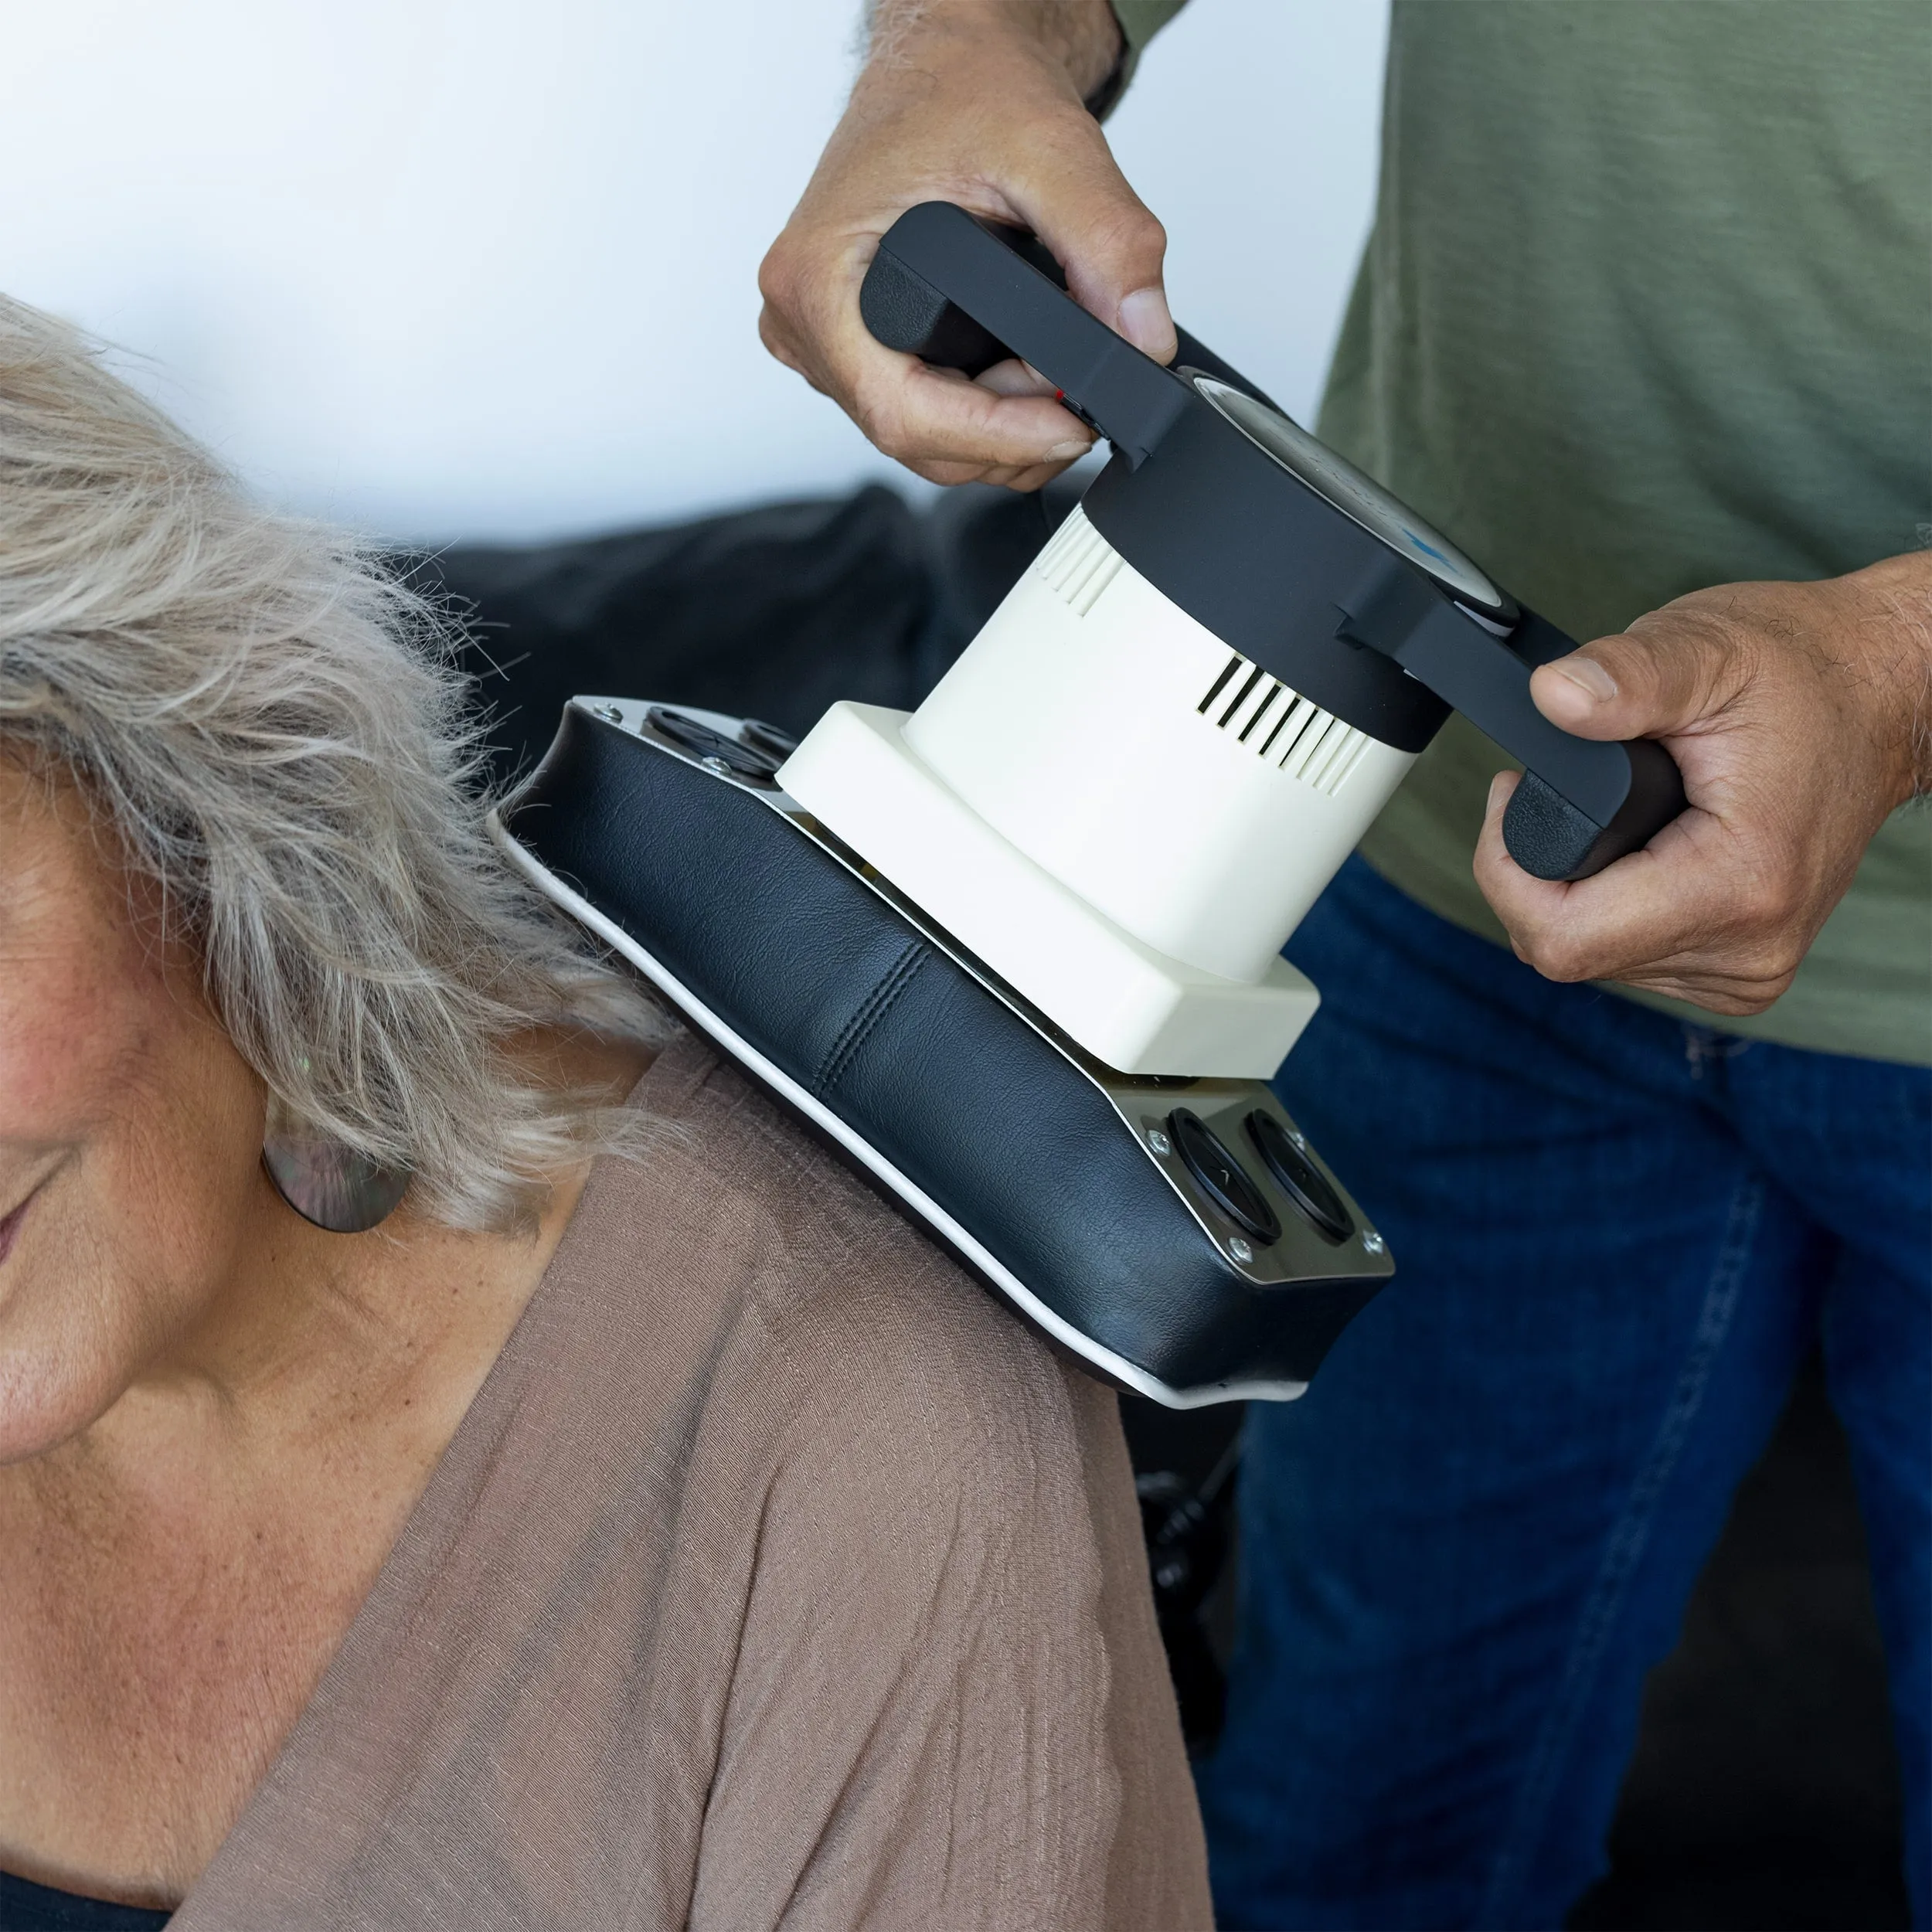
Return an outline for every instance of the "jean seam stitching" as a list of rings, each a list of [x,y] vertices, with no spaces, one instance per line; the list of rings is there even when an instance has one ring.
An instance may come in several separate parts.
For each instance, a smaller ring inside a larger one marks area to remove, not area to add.
[[[1690,1349],[1652,1444],[1607,1538],[1597,1574],[1580,1617],[1563,1676],[1524,1777],[1515,1811],[1498,1855],[1477,1924],[1501,1927],[1519,1898],[1553,1796],[1634,1575],[1647,1548],[1655,1513],[1702,1403],[1713,1365],[1730,1329],[1762,1209],[1766,1188],[1762,1176],[1748,1175],[1733,1192],[1723,1238],[1709,1278]]]

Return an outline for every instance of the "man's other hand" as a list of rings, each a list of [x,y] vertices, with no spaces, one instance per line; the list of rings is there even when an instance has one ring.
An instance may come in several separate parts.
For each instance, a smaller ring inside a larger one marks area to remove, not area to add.
[[[1689,808],[1644,849],[1573,885],[1539,881],[1515,866],[1502,844],[1502,813],[1519,780],[1509,773],[1495,780],[1475,861],[1476,878],[1523,959],[1553,980],[1615,980],[1733,1015],[1759,1013],[1785,990],[1824,920],[1847,889],[1869,842],[1890,811],[1932,784],[1927,743],[1928,683],[1932,681],[1932,553],[1893,557],[1847,577],[1812,583],[1746,583],[1694,592],[1535,672],[1532,692],[1543,713],[1566,730],[1590,739],[1659,738],[1682,768]]]
[[[906,209],[929,199],[947,199],[982,216],[1032,229],[1065,267],[1071,292],[1093,313],[1163,363],[1176,349],[1161,277],[1165,234],[1127,184],[1083,100],[1107,80],[1120,55],[1120,33],[1109,0],[879,0],[870,53],[848,107],[799,205],[761,266],[761,337],[773,354],[842,406],[879,448],[935,482],[988,481],[1036,489],[1091,447],[1092,433],[1055,400],[1053,388],[1017,360],[1001,364],[973,381],[881,347],[866,331],[859,312],[859,288],[882,235]]]

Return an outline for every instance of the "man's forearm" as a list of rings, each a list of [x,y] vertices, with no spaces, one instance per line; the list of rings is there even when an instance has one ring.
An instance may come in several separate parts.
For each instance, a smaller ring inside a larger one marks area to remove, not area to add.
[[[868,63],[917,64],[925,49],[948,40],[968,42],[992,35],[1023,37],[1063,69],[1081,97],[1089,98],[1113,75],[1122,54],[1121,32],[1110,0],[873,0],[868,13]]]

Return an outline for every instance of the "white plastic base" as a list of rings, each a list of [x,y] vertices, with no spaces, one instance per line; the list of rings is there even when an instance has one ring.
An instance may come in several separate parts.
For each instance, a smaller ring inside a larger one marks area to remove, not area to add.
[[[795,799],[979,958],[1099,1060],[1125,1073],[1267,1079],[1274,1074],[1319,1004],[1315,986],[1285,961],[1274,957],[1257,981],[1233,980],[1168,957],[1114,923],[1015,848],[937,776],[905,742],[906,713],[842,702],[828,711],[782,768],[780,781]]]

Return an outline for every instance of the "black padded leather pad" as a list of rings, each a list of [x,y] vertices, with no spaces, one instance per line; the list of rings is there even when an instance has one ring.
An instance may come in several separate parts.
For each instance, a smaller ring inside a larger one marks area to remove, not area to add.
[[[503,815],[515,840],[626,933],[709,1009],[951,1215],[1061,1320],[1175,1393],[1225,1383],[1304,1382],[1379,1282],[1338,1278],[1258,1288],[1222,1256],[1094,1081],[862,880],[760,798],[573,706],[548,755]],[[929,1234],[955,1245],[889,1187],[886,1197]]]

